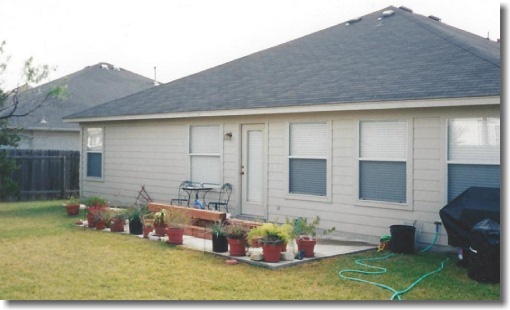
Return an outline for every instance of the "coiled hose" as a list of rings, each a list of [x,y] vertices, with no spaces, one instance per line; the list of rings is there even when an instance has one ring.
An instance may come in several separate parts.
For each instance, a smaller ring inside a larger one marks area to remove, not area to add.
[[[345,276],[344,273],[350,272],[354,273],[358,273],[368,275],[375,275],[387,273],[387,269],[382,267],[374,266],[362,262],[378,261],[387,259],[392,257],[397,254],[390,254],[385,256],[376,258],[371,258],[359,259],[355,261],[356,264],[362,266],[373,269],[376,269],[376,271],[369,271],[363,270],[349,269],[341,270],[339,273],[340,278],[360,282],[377,286],[391,291],[393,294],[389,300],[394,300],[396,299],[401,300],[401,296],[409,291],[420,282],[427,277],[435,273],[439,272],[443,269],[445,264],[448,260],[448,256],[447,258],[441,262],[441,266],[437,269],[432,271],[425,274],[419,278],[404,290],[398,291],[391,287],[387,285],[354,277]],[[439,234],[439,224],[436,223],[436,232],[433,241],[429,246],[424,249],[419,252],[423,253],[427,251],[432,248],[436,241]]]

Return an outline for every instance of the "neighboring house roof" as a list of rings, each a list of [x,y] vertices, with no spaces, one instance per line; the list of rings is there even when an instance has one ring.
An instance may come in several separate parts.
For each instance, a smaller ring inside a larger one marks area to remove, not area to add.
[[[16,114],[23,113],[43,101],[49,90],[57,86],[67,85],[67,95],[64,100],[50,99],[46,100],[43,106],[27,116],[10,118],[9,126],[35,130],[79,130],[78,124],[64,123],[61,119],[67,115],[96,106],[103,103],[116,99],[150,88],[154,86],[153,80],[107,63],[99,63],[45,84],[19,92],[18,96],[20,104]],[[47,123],[40,123],[44,119]]]
[[[447,25],[437,20],[394,7],[387,8],[364,16],[359,20],[341,24],[174,81],[67,117],[71,121],[121,116],[158,115],[187,112],[212,111],[335,104],[440,98],[500,96],[500,47],[498,43]],[[383,18],[383,11],[394,10],[394,15]]]

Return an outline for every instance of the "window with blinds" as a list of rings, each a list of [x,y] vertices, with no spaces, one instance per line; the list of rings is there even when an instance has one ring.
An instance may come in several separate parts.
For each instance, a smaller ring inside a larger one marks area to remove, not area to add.
[[[210,185],[220,185],[220,156],[221,142],[220,127],[216,125],[214,126],[191,126],[190,129],[189,145],[190,165],[190,178],[192,182],[202,183]]]
[[[404,120],[393,120],[389,121],[361,121],[359,125],[359,199],[366,200],[401,203],[406,203],[407,183],[407,122]]]
[[[464,118],[460,119],[452,119],[448,120],[448,153],[447,157],[448,171],[448,200],[449,202],[471,186],[488,187],[500,187],[500,118]]]
[[[327,196],[327,167],[328,149],[329,145],[328,140],[327,123],[308,123],[306,124],[289,124],[289,193],[319,196]]]
[[[87,162],[86,173],[87,177],[98,178],[102,178],[103,164],[103,128],[87,128],[87,139],[86,154]]]

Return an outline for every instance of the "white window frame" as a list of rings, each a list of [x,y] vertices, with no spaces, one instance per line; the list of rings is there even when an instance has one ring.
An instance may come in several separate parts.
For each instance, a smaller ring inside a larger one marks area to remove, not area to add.
[[[209,183],[205,182],[202,184],[215,188],[220,188],[223,183],[223,146],[223,126],[220,124],[203,124],[198,125],[190,125],[188,128],[188,149],[189,171],[189,180],[193,182],[201,182],[201,180],[192,180],[192,168],[193,170],[192,161],[192,157],[206,157],[217,158],[219,163],[219,169],[217,179],[217,183]],[[196,127],[217,127],[218,133],[217,141],[218,147],[218,153],[192,153],[192,130]]]
[[[412,211],[413,209],[413,161],[414,156],[413,147],[413,122],[412,118],[387,118],[359,119],[356,123],[356,138],[355,159],[354,169],[355,182],[353,186],[353,193],[355,202],[355,206],[364,207],[371,207],[387,209],[405,210]],[[360,199],[360,162],[365,160],[366,161],[383,161],[406,162],[406,202],[404,203]],[[361,158],[361,137],[360,132],[362,122],[371,122],[380,122],[403,121],[406,123],[406,133],[405,137],[406,145],[406,155],[405,160],[399,160],[389,159],[385,160],[381,158]]]
[[[85,127],[85,137],[84,154],[85,152],[84,161],[85,165],[84,166],[84,175],[86,180],[91,181],[104,181],[105,151],[104,153],[105,146],[105,128],[100,126],[95,126],[91,127]],[[88,175],[88,153],[101,153],[101,177],[91,176]],[[101,129],[101,135],[102,143],[100,151],[89,151],[88,149],[89,129]]]
[[[448,186],[449,184],[449,164],[466,165],[487,165],[500,166],[501,170],[501,140],[500,143],[500,156],[499,161],[475,160],[450,160],[449,136],[449,124],[451,120],[464,120],[483,119],[498,118],[500,121],[500,140],[501,138],[501,119],[500,115],[488,115],[482,116],[478,115],[474,116],[448,117],[445,120],[445,125],[444,129],[445,135],[445,139],[444,146],[445,144],[444,155],[445,163],[444,178],[446,181],[443,188],[445,189],[444,196],[444,204],[448,203],[449,190]]]
[[[332,151],[332,125],[331,121],[323,121],[319,120],[317,121],[312,121],[306,122],[302,121],[290,122],[286,123],[286,132],[285,137],[286,153],[285,174],[286,178],[285,185],[285,198],[289,200],[301,200],[305,201],[328,202],[330,203],[332,198],[331,187],[331,173],[332,169],[331,165]],[[299,159],[326,159],[326,196],[319,196],[308,194],[304,194],[290,193],[290,160],[294,158]],[[290,138],[291,130],[291,124],[326,124],[326,156],[314,156],[310,157],[296,156],[291,156],[290,152],[291,144]]]

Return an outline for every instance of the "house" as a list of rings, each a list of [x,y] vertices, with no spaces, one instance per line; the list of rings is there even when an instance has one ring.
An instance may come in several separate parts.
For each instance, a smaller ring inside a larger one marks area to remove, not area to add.
[[[24,85],[22,91],[18,92],[19,104],[17,115],[30,110],[44,101],[41,107],[28,115],[23,117],[14,117],[9,120],[10,127],[23,129],[20,135],[21,140],[18,145],[18,149],[24,149],[79,150],[80,132],[78,124],[66,123],[62,121],[63,116],[67,115],[116,99],[153,87],[155,81],[107,63],[101,63],[92,66],[88,66],[82,70],[34,88]],[[52,98],[44,100],[48,92],[56,86],[67,86],[67,97],[62,100]]]
[[[500,44],[444,24],[438,18],[421,16],[406,8],[389,7],[384,9],[172,82],[68,116],[66,121],[80,123],[82,138],[82,163],[81,190],[83,196],[100,195],[117,204],[133,204],[138,190],[143,184],[155,201],[168,203],[175,196],[180,182],[188,179],[218,187],[225,182],[233,184],[234,189],[229,210],[233,216],[283,221],[287,218],[320,216],[322,228],[336,227],[335,238],[347,238],[378,243],[380,236],[388,234],[390,225],[416,223],[420,242],[429,243],[435,238],[435,221],[439,221],[439,211],[447,202],[471,185],[500,187]],[[447,245],[447,236],[443,228],[437,241],[437,245]]]

